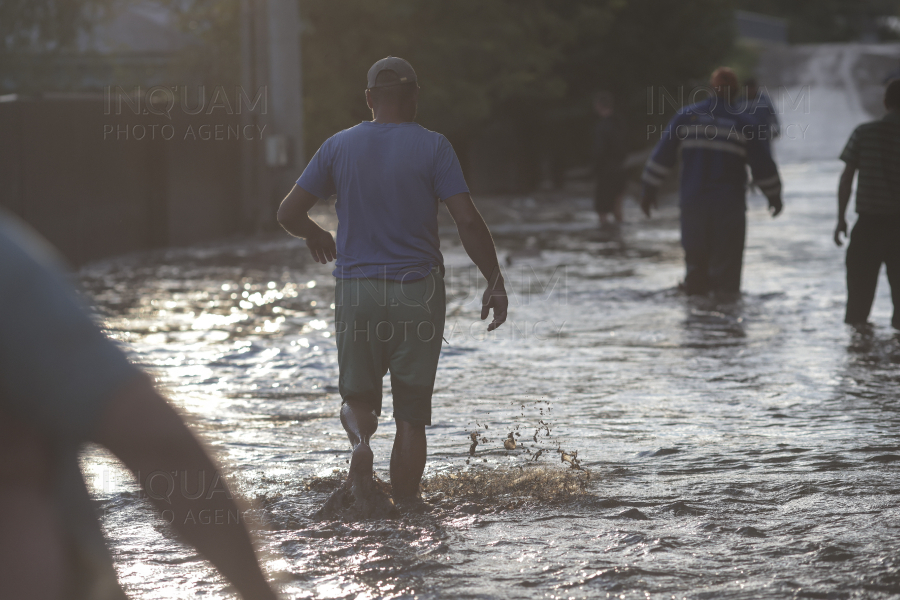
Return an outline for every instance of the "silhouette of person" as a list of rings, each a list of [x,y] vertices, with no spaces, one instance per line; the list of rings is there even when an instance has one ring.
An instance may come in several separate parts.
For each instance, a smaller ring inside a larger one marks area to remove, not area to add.
[[[777,216],[782,210],[780,177],[767,145],[752,133],[757,124],[744,112],[735,109],[730,101],[738,95],[738,79],[731,69],[721,66],[713,72],[709,83],[715,94],[704,100],[680,109],[661,133],[661,137],[645,167],[642,177],[643,185],[642,208],[648,217],[657,200],[658,187],[673,168],[680,150],[682,162],[680,193],[681,242],[685,252],[686,274],[683,286],[688,295],[704,295],[711,292],[722,295],[739,294],[746,229],[747,164],[756,184],[767,197],[772,216]]]
[[[389,56],[375,63],[368,72],[366,100],[374,118],[334,135],[322,145],[278,210],[278,220],[289,233],[304,239],[314,259],[323,264],[336,259],[335,321],[342,401],[341,420],[353,448],[349,476],[344,489],[360,516],[381,514],[386,508],[373,487],[373,454],[368,441],[375,432],[382,405],[382,377],[390,370],[397,432],[390,461],[390,478],[394,500],[417,502],[426,456],[426,426],[431,424],[431,400],[441,346],[446,307],[437,218],[438,202],[443,200],[455,222],[464,248],[487,280],[487,286],[482,299],[482,320],[493,310],[489,331],[498,327],[506,320],[508,301],[491,234],[471,199],[456,153],[445,137],[415,124],[419,90],[415,71],[406,60]],[[317,200],[337,193],[337,241],[307,216]]]
[[[846,257],[846,275],[848,295],[845,318],[847,324],[861,325],[867,322],[874,299],[879,272],[883,263],[886,267],[894,308],[892,326],[900,330],[900,219],[900,79],[889,81],[884,94],[884,103],[887,113],[882,119],[859,125],[851,135],[840,157],[845,164],[838,187],[838,220],[833,239],[838,246],[842,245],[841,235],[846,236],[848,231],[845,215],[851,194],[854,175],[858,172],[856,203],[858,218],[851,235]]]
[[[593,96],[593,108],[598,117],[593,133],[592,156],[595,179],[595,189],[594,204],[600,220],[601,227],[608,225],[610,213],[618,224],[622,222],[622,196],[626,182],[626,178],[623,163],[625,157],[626,139],[624,123],[614,111],[614,96],[609,91],[600,91]]]

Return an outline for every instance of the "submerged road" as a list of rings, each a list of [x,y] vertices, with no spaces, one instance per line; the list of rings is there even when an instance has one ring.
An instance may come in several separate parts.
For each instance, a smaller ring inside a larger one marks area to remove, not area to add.
[[[437,506],[433,513],[396,522],[318,523],[308,518],[333,488],[333,473],[345,469],[349,446],[338,421],[337,366],[333,337],[333,283],[328,269],[310,261],[301,242],[284,237],[135,256],[92,265],[79,273],[109,329],[191,418],[253,508],[245,517],[268,528],[259,534],[267,568],[288,598],[648,598],[885,598],[900,595],[900,369],[900,342],[891,328],[887,283],[882,277],[869,333],[843,326],[843,253],[831,242],[840,162],[816,162],[783,167],[786,212],[773,221],[760,197],[751,198],[742,301],[724,305],[686,299],[674,288],[683,270],[674,205],[645,222],[632,203],[620,239],[600,238],[587,193],[481,203],[507,267],[512,293],[509,323],[489,336],[477,316],[478,282],[449,224],[441,231],[448,268],[447,340],[437,378],[434,426],[429,429],[429,496]],[[84,461],[125,589],[135,598],[231,598],[222,579],[185,547],[161,535],[166,526],[137,495],[134,484],[105,453],[91,449]],[[385,480],[393,430],[389,401],[374,443],[377,473]],[[570,468],[557,450],[576,456],[590,476]],[[503,448],[510,432],[517,441],[515,451]]]

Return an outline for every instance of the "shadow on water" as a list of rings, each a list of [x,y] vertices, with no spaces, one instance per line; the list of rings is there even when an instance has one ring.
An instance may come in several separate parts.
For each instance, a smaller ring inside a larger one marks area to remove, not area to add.
[[[784,296],[780,293],[760,294],[745,293],[735,296],[716,297],[712,296],[684,296],[679,291],[677,295],[683,303],[684,317],[682,323],[682,347],[700,349],[742,347],[752,342],[766,341],[771,343],[773,337],[779,333],[779,329],[767,312],[767,304]]]
[[[893,330],[884,333],[868,324],[867,326],[854,328],[847,349],[848,354],[852,357],[851,362],[863,367],[884,368],[900,365],[900,331]]]
[[[836,400],[847,404],[845,410],[866,420],[875,419],[884,425],[890,425],[894,429],[892,437],[900,442],[900,401],[896,392],[900,387],[900,332],[892,330],[885,331],[869,326],[853,328],[846,350],[846,360],[843,368],[838,374],[833,393]]]
[[[741,345],[747,336],[744,324],[744,305],[742,299],[731,299],[722,301],[712,297],[685,297],[685,318],[683,324],[685,338],[682,346],[690,348],[703,348]]]

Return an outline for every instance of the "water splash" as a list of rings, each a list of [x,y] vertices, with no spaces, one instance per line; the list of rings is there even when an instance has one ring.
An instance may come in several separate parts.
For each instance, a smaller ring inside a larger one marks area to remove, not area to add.
[[[422,486],[426,499],[434,503],[456,504],[460,501],[474,502],[481,505],[518,506],[524,502],[544,504],[563,504],[589,495],[590,472],[556,468],[540,465],[512,468],[485,469],[481,468],[438,474],[424,480]]]

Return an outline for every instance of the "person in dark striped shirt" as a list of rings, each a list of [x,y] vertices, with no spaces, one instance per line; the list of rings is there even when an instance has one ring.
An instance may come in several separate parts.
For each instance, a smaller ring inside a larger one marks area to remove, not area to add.
[[[850,199],[853,179],[858,169],[856,204],[858,218],[851,235],[846,258],[848,297],[845,318],[846,323],[856,325],[867,324],[876,289],[878,276],[883,262],[886,266],[894,307],[892,326],[900,330],[900,201],[900,80],[892,80],[885,89],[884,103],[887,113],[882,119],[862,124],[855,129],[840,157],[846,165],[840,179],[838,194],[838,221],[834,236],[835,243],[840,246],[849,229],[844,215]]]

